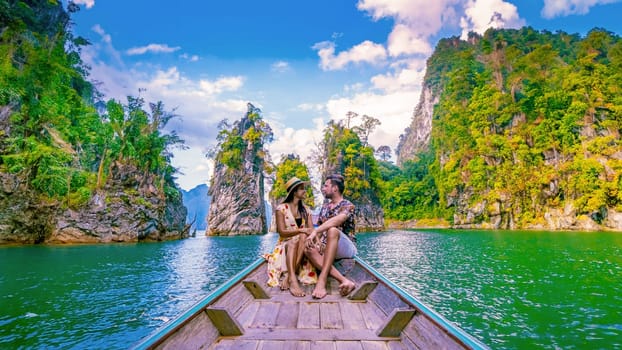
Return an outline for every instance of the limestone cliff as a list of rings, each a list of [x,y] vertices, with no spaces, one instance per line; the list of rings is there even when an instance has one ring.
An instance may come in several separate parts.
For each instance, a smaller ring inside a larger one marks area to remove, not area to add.
[[[271,133],[269,126],[262,121],[259,110],[249,103],[246,115],[240,120],[236,122],[232,130],[228,131],[227,138],[221,146],[215,161],[215,168],[209,189],[211,198],[206,235],[239,235],[262,234],[267,233],[267,223],[264,196],[264,157],[267,151],[264,150],[264,142]],[[262,135],[257,138],[248,135]]]
[[[426,168],[434,179],[429,188],[439,193],[438,210],[457,228],[576,230],[622,230],[622,199],[619,195],[620,163],[622,159],[619,116],[620,104],[617,93],[600,90],[594,86],[620,86],[609,56],[622,57],[613,48],[622,42],[619,36],[601,29],[594,29],[584,37],[564,33],[538,32],[528,26],[517,30],[489,30],[482,36],[473,33],[466,42],[457,38],[442,39],[428,61],[420,100],[414,111],[412,123],[401,137],[397,152],[399,165],[433,148],[434,161]],[[531,54],[540,50],[548,52],[546,57]],[[593,71],[608,72],[595,75]],[[554,91],[555,99],[548,91]]]
[[[188,228],[185,224],[186,209],[181,202],[181,194],[167,199],[154,185],[151,181],[145,181],[134,168],[125,166],[113,169],[113,177],[107,186],[92,197],[88,204],[74,209],[69,208],[57,201],[50,202],[41,200],[40,196],[31,190],[24,179],[17,175],[0,173],[0,244],[69,243],[97,243],[151,241],[167,240],[188,237]]]
[[[432,127],[432,118],[434,106],[438,101],[438,95],[434,93],[432,87],[428,84],[424,83],[419,102],[414,111],[412,120],[410,125],[401,136],[396,152],[397,154],[397,165],[400,166],[406,161],[413,158],[415,155],[428,149]]]

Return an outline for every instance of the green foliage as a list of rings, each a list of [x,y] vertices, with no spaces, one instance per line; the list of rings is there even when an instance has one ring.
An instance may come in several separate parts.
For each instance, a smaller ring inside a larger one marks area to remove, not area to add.
[[[400,220],[438,216],[451,217],[458,199],[470,201],[459,205],[473,206],[485,201],[492,211],[494,205],[513,216],[517,224],[541,221],[547,208],[573,204],[578,213],[597,218],[608,208],[622,208],[619,182],[622,170],[617,159],[621,151],[622,105],[622,39],[613,33],[600,29],[591,30],[585,38],[560,32],[552,33],[527,27],[517,30],[488,30],[483,36],[471,35],[469,43],[454,38],[441,40],[428,62],[426,82],[438,95],[439,102],[434,109],[430,151],[405,164],[399,172],[387,168],[383,169],[386,186],[383,201],[386,217]]]
[[[298,155],[294,154],[289,154],[287,155],[283,155],[280,162],[276,166],[276,174],[274,183],[270,192],[269,197],[279,202],[286,199],[287,194],[287,190],[285,186],[286,182],[293,177],[297,177],[304,181],[310,181],[309,171],[307,166],[301,161]],[[307,190],[307,195],[305,203],[310,207],[314,207],[314,201],[312,187],[308,185]]]
[[[271,128],[263,119],[261,115],[261,110],[249,103],[247,113],[242,119],[231,125],[224,119],[219,125],[219,132],[217,138],[217,143],[212,150],[209,151],[206,156],[215,159],[217,163],[225,165],[228,171],[240,170],[246,161],[250,161],[254,167],[261,163],[264,168],[267,167],[268,159],[268,152],[264,145],[272,141],[273,135]]]
[[[368,136],[372,129],[380,122],[376,119],[364,115],[362,126],[354,126],[350,129],[331,120],[324,131],[324,136],[316,160],[324,176],[330,173],[341,173],[345,178],[346,184],[344,196],[356,202],[370,202],[377,203],[379,199],[378,194],[382,187],[382,181],[378,163],[374,157],[374,151],[372,147],[364,144],[360,139],[359,134]],[[350,117],[356,115],[351,112]]]
[[[408,161],[403,164],[402,168],[391,167],[385,184],[381,201],[387,219],[406,220],[427,218],[429,219],[445,217],[446,215],[439,207],[439,195],[435,181],[430,168],[434,159],[433,154],[429,152],[420,154],[416,160]]]
[[[86,204],[95,189],[100,187],[107,177],[111,161],[135,165],[147,175],[153,175],[174,186],[173,176],[176,171],[170,164],[170,148],[184,144],[175,133],[163,134],[162,130],[174,115],[164,111],[162,103],[151,104],[149,112],[145,111],[143,99],[129,97],[127,106],[115,101],[109,101],[106,115],[100,116],[94,107],[95,99],[99,94],[88,81],[88,70],[81,61],[79,54],[80,46],[89,43],[83,39],[73,37],[69,30],[69,15],[58,1],[2,1],[0,7],[0,106],[8,106],[12,112],[10,116],[10,135],[0,135],[1,165],[3,170],[20,174],[28,180],[30,186],[44,197],[64,201],[72,208]],[[69,3],[68,10],[75,13],[76,6]]]

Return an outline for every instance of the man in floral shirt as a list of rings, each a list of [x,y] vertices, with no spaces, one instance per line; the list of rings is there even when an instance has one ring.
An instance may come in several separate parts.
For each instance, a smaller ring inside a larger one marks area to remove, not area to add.
[[[340,273],[333,265],[334,259],[352,258],[357,252],[355,244],[355,228],[354,215],[355,207],[349,200],[342,198],[345,185],[343,176],[336,174],[327,177],[322,186],[321,190],[324,196],[328,200],[321,209],[318,219],[318,225],[307,238],[306,249],[305,253],[314,266],[321,270],[316,286],[311,296],[320,299],[327,295],[326,286],[328,275],[332,276],[340,282],[339,289],[341,294],[345,296],[355,288],[355,284]]]

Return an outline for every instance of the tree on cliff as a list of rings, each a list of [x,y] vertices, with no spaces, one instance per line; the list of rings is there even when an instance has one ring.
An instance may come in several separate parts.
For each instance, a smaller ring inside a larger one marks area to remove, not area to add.
[[[593,29],[585,37],[559,32],[539,31],[526,27],[516,30],[488,30],[482,37],[473,33],[467,42],[454,38],[442,39],[429,60],[424,85],[430,89],[438,101],[433,111],[429,152],[433,153],[433,160],[423,154],[414,159],[416,166],[404,167],[402,179],[409,179],[424,193],[438,193],[438,205],[436,209],[429,207],[427,215],[441,209],[457,226],[487,223],[504,228],[529,227],[547,227],[546,214],[557,210],[570,211],[574,217],[604,224],[609,210],[622,211],[622,169],[619,155],[622,151],[620,136],[622,113],[622,100],[619,93],[622,89],[622,38],[603,29]],[[388,214],[398,214],[401,210],[413,212],[410,190],[404,190],[401,195],[395,193],[395,202],[401,204]],[[425,171],[421,172],[423,164],[428,164]]]
[[[232,125],[225,121],[221,122],[216,145],[208,152],[207,156],[213,158],[215,163],[215,168],[209,188],[209,194],[212,198],[208,218],[208,235],[243,235],[263,233],[267,232],[264,198],[264,169],[269,166],[269,153],[265,147],[267,143],[272,141],[273,134],[269,125],[263,119],[260,110],[248,102],[246,115]]]
[[[160,189],[170,195],[177,195],[173,177],[177,170],[171,166],[171,147],[182,145],[183,141],[173,132],[167,135],[161,130],[174,115],[165,111],[161,102],[150,105],[150,112],[145,111],[143,98],[128,97],[128,105],[123,106],[119,102],[109,101],[105,115],[99,115],[94,106],[100,95],[88,80],[88,70],[81,61],[79,54],[82,46],[88,44],[84,38],[74,38],[69,29],[69,14],[62,9],[59,1],[3,2],[3,26],[0,30],[0,107],[6,112],[0,113],[6,119],[1,120],[0,147],[2,154],[1,170],[24,177],[31,188],[47,198],[61,200],[73,207],[85,204],[95,190],[101,188],[110,173],[111,161],[134,165],[143,172],[143,179],[155,174]],[[69,3],[69,12],[80,10],[75,4]]]
[[[308,166],[301,161],[298,155],[294,154],[289,154],[287,155],[283,155],[280,162],[275,166],[275,180],[272,186],[272,188],[269,194],[274,203],[284,200],[288,190],[285,187],[286,182],[293,177],[297,177],[304,181],[310,181]],[[312,208],[315,206],[312,189],[311,186],[307,186],[307,195],[305,204]]]
[[[323,178],[332,173],[340,173],[345,177],[346,185],[344,196],[352,201],[357,207],[357,230],[380,230],[384,228],[384,218],[379,196],[382,186],[382,181],[377,162],[374,156],[374,151],[372,147],[364,144],[355,130],[365,132],[367,136],[371,131],[365,128],[376,123],[366,124],[350,129],[339,123],[331,120],[325,129],[323,138],[316,151],[312,156],[313,161],[318,167]]]
[[[0,175],[14,183],[7,193],[0,191],[0,211],[13,213],[0,217],[0,235],[12,236],[14,232],[26,232],[20,240],[26,242],[41,242],[48,238],[56,223],[68,208],[88,212],[90,206],[102,205],[106,191],[113,189],[127,196],[124,206],[142,205],[150,207],[141,218],[146,229],[138,234],[154,237],[153,231],[163,232],[171,228],[171,222],[185,216],[180,193],[174,182],[174,175],[177,171],[171,164],[171,148],[182,145],[183,141],[174,133],[165,134],[162,129],[174,114],[165,111],[162,103],[151,104],[148,112],[141,98],[130,97],[126,106],[111,100],[101,115],[94,105],[101,105],[101,95],[89,81],[88,69],[80,59],[81,47],[89,44],[87,40],[72,35],[70,31],[70,14],[79,10],[79,6],[70,1],[65,12],[60,1],[0,1]],[[13,216],[26,212],[38,219],[40,228],[33,228],[28,220],[18,220]],[[18,206],[10,204],[13,193],[20,193],[22,201]],[[97,239],[99,232],[90,232],[82,237]],[[124,225],[125,219],[118,219],[114,230]],[[136,237],[139,224],[127,237]],[[64,226],[79,232],[81,228]],[[98,222],[107,222],[105,218],[100,218]],[[37,234],[36,238],[23,237]]]

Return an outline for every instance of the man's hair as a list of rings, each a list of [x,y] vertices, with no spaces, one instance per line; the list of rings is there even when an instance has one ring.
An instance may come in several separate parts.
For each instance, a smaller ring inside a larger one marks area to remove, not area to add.
[[[345,186],[345,180],[343,176],[339,174],[331,174],[326,177],[326,180],[330,180],[332,184],[338,187],[340,194],[343,194]]]

